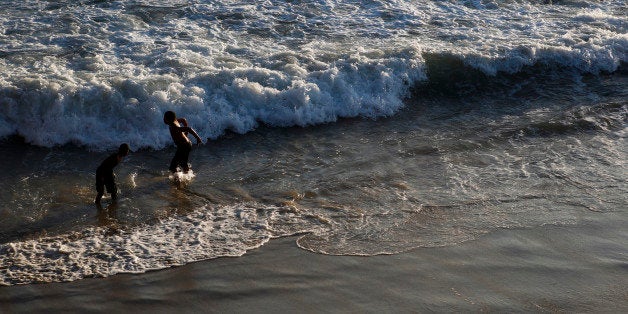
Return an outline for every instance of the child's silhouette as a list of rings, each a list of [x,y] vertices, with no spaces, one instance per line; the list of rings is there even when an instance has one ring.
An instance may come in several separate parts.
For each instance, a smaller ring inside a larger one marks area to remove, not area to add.
[[[96,170],[96,185],[97,195],[95,201],[96,204],[100,204],[101,199],[104,194],[105,186],[109,194],[110,192],[112,200],[116,200],[117,196],[117,187],[115,181],[115,176],[112,169],[125,157],[129,154],[130,149],[128,144],[125,143],[120,145],[118,152],[111,155],[104,160]]]
[[[173,173],[177,171],[177,167],[181,167],[182,171],[187,173],[190,169],[190,165],[188,163],[189,154],[192,148],[192,142],[188,139],[187,134],[190,133],[196,138],[198,144],[202,144],[202,140],[199,136],[188,124],[185,118],[176,118],[176,114],[172,111],[167,111],[164,115],[164,123],[168,125],[173,140],[177,146],[177,150],[171,162],[169,169]]]

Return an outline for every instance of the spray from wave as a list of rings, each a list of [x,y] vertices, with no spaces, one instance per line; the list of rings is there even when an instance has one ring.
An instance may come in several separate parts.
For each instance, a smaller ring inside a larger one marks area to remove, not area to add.
[[[161,115],[165,110],[175,110],[190,121],[204,136],[215,139],[228,130],[244,134],[262,124],[280,127],[314,125],[348,117],[384,117],[398,112],[412,87],[423,84],[445,64],[459,63],[490,77],[500,73],[517,73],[530,66],[562,67],[585,73],[614,72],[627,59],[626,23],[621,17],[621,1],[564,3],[557,5],[539,5],[534,2],[487,2],[451,1],[440,4],[422,1],[399,2],[395,1],[293,3],[278,1],[256,4],[174,1],[158,6],[132,2],[43,4],[26,1],[7,8],[8,14],[0,19],[3,48],[0,54],[0,137],[18,134],[28,143],[47,147],[71,143],[95,149],[115,147],[121,141],[133,143],[134,147],[163,148],[169,144],[168,135],[163,130]],[[457,71],[437,76],[442,80],[456,79]]]

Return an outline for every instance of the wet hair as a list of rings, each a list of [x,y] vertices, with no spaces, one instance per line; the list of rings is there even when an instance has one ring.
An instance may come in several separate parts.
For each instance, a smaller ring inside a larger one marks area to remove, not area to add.
[[[167,124],[173,123],[176,119],[176,114],[172,111],[166,111],[164,114],[164,122]]]
[[[119,146],[118,153],[119,156],[127,156],[130,151],[130,148],[128,144],[126,143],[124,143]]]

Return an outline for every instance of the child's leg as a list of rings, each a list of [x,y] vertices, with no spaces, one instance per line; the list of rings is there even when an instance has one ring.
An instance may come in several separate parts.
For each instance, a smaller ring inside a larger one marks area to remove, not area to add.
[[[104,193],[100,192],[98,192],[98,193],[95,200],[95,204],[100,204],[102,197]]]
[[[95,204],[100,204],[102,197],[104,193],[104,181],[101,175],[97,173],[96,178],[96,185],[97,195],[95,199]]]
[[[177,171],[177,167],[180,163],[182,151],[181,147],[178,146],[175,154],[171,161],[169,169],[173,173]]]
[[[112,172],[105,180],[105,184],[107,191],[107,192],[111,194],[111,198],[112,200],[116,200],[117,198],[117,187],[115,181],[115,176]]]
[[[188,159],[186,155],[186,158],[181,160],[180,161],[180,166],[183,172],[186,173],[190,170],[190,164],[188,163]]]
[[[182,153],[181,152],[181,157],[179,161],[179,164],[183,170],[183,172],[187,173],[190,169],[190,166],[188,162],[190,153],[192,148],[191,143],[189,146],[187,145],[181,149]]]

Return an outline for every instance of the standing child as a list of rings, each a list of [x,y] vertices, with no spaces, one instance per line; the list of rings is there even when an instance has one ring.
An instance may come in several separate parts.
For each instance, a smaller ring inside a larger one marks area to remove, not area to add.
[[[120,145],[118,152],[113,154],[106,158],[96,170],[96,185],[97,195],[95,200],[95,204],[99,204],[104,193],[105,186],[113,201],[117,199],[117,187],[115,181],[115,176],[112,169],[125,157],[129,154],[130,149],[128,144],[125,143]]]
[[[185,118],[176,118],[176,114],[172,111],[167,111],[164,115],[164,123],[168,125],[171,136],[177,147],[177,150],[171,162],[169,169],[174,174],[179,166],[186,173],[190,170],[190,166],[188,163],[189,154],[192,148],[192,144],[187,135],[189,131],[196,139],[198,144],[202,144],[202,140],[199,136],[188,124]]]

